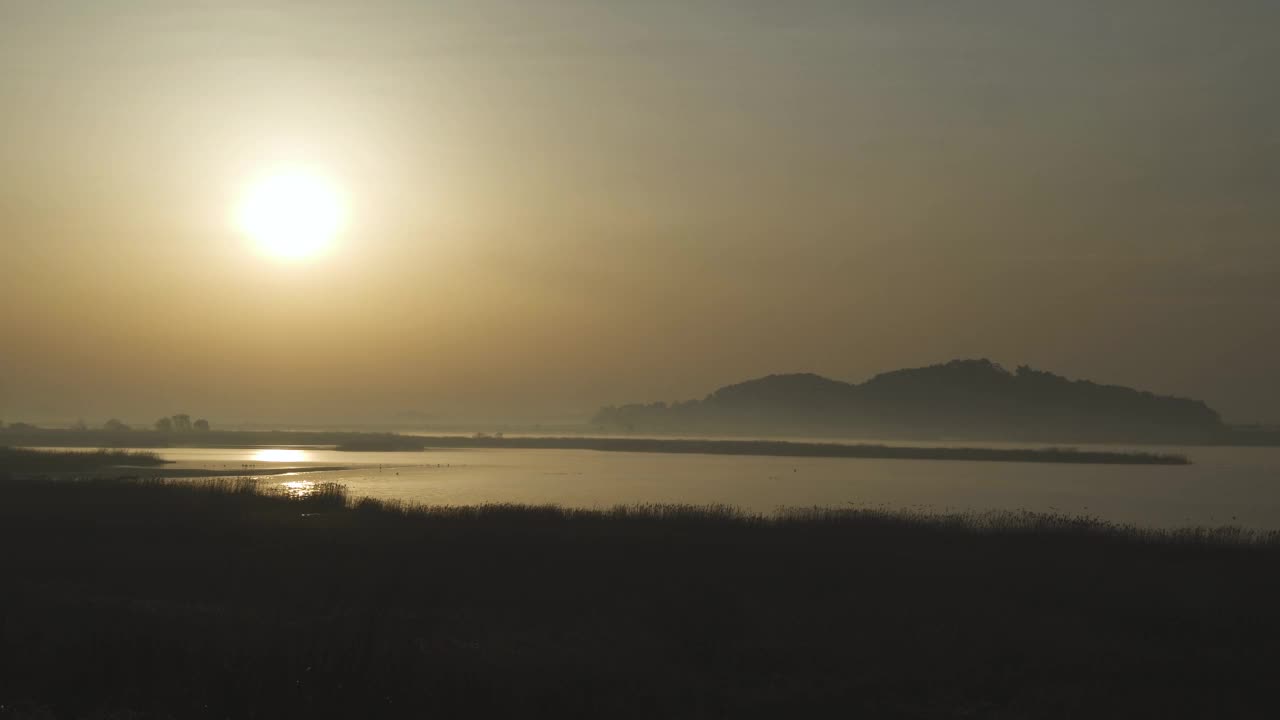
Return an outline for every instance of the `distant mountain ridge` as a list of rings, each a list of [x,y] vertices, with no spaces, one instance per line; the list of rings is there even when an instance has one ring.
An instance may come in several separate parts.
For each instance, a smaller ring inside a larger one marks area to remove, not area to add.
[[[987,359],[962,359],[936,365],[884,372],[860,384],[843,382],[808,373],[772,375],[719,388],[702,399],[673,403],[633,404],[601,408],[592,421],[603,429],[658,432],[863,433],[870,436],[1097,441],[1195,441],[1224,431],[1221,416],[1202,401],[1155,394],[1127,387],[1070,379],[1023,365],[1011,371]]]

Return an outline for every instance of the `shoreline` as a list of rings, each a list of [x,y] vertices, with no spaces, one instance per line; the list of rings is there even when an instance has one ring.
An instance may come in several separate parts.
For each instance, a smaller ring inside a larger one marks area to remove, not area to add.
[[[76,438],[60,437],[61,441],[74,440],[85,444],[60,447],[98,448],[102,447],[196,448],[243,449],[250,447],[309,447],[330,449],[341,452],[419,452],[436,449],[473,449],[576,450],[669,454],[694,454],[869,459],[1084,464],[1185,466],[1193,463],[1183,454],[1142,451],[1103,450],[1053,446],[1013,448],[896,445],[872,443],[802,442],[782,440],[732,440],[726,439],[504,436],[480,434],[472,436],[442,435],[437,436],[352,434],[337,438],[321,434],[310,438],[293,433],[277,438],[282,442],[251,445],[237,432],[159,436],[133,432],[109,440],[88,432]],[[58,447],[41,438],[42,443],[25,447]],[[163,439],[165,443],[146,445]],[[349,469],[345,465],[332,469]]]
[[[692,431],[680,434],[659,431],[639,433],[608,433],[591,428],[561,428],[551,432],[518,430],[497,425],[490,430],[507,432],[505,438],[481,428],[466,430],[404,428],[396,432],[315,430],[218,430],[183,432],[161,432],[153,430],[108,431],[49,428],[0,428],[0,446],[21,447],[77,448],[180,447],[232,449],[311,446],[358,446],[372,450],[408,450],[420,448],[428,440],[453,442],[484,437],[514,440],[673,442],[692,440],[703,442],[780,443],[823,445],[918,445],[945,446],[952,442],[962,446],[1016,444],[1028,449],[1077,445],[1113,448],[1132,446],[1169,448],[1174,453],[1178,448],[1223,447],[1280,447],[1280,431],[1273,437],[1266,432],[1241,429],[1216,437],[1161,438],[1136,436],[1124,439],[1114,437],[1066,436],[1052,438],[899,436],[881,437],[854,436],[815,429],[811,435],[773,435],[704,429],[695,435]]]
[[[1052,447],[1038,448],[1010,448],[924,447],[872,444],[808,443],[801,442],[673,439],[588,438],[469,437],[418,437],[426,449],[557,449],[680,454],[747,455],[752,456],[919,460],[1077,464],[1156,465],[1190,465],[1191,461],[1184,455],[1143,452],[1102,451]],[[360,446],[339,446],[338,450],[359,451]]]
[[[254,469],[243,468],[237,469],[135,467],[97,468],[79,471],[41,472],[15,473],[13,477],[20,480],[47,479],[54,480],[94,480],[117,481],[161,479],[240,478],[249,478],[353,470],[356,466],[316,466],[312,467],[301,467]]]

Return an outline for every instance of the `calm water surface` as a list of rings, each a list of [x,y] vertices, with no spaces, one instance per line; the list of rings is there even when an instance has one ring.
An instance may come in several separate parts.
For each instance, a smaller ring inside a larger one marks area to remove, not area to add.
[[[1153,526],[1228,524],[1280,530],[1280,448],[1134,448],[1184,453],[1194,461],[1191,466],[1126,466],[820,458],[797,458],[601,452],[580,450],[449,450],[417,452],[346,453],[323,449],[239,449],[161,448],[153,450],[183,468],[244,469],[247,475],[268,468],[345,465],[353,469],[269,477],[265,480],[304,490],[313,482],[340,482],[354,495],[431,504],[526,503],[598,508],[637,503],[727,504],[758,512],[800,506],[915,508],[940,511],[1006,509],[1084,513],[1109,520]]]

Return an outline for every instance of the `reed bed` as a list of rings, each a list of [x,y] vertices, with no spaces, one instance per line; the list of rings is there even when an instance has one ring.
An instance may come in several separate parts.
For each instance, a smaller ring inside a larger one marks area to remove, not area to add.
[[[0,487],[0,718],[647,717],[1272,717],[1280,707],[1272,677],[1280,641],[1280,543],[1275,534],[1228,528],[1147,530],[1076,516],[1023,513],[942,514],[865,509],[795,508],[763,515],[721,506],[642,505],[593,510],[521,505],[422,506],[350,497],[343,486],[318,484],[293,492],[260,480],[221,478],[195,481],[10,479]]]

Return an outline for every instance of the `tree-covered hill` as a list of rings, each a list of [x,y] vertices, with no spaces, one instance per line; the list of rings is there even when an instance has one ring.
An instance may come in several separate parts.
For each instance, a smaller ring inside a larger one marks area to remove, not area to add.
[[[1012,372],[989,360],[954,360],[948,363],[882,373],[860,384],[842,382],[811,374],[772,375],[720,388],[700,400],[605,407],[592,420],[602,428],[644,431],[757,432],[859,432],[874,435],[932,437],[940,436],[1048,440],[1198,440],[1221,433],[1224,428],[1220,415],[1201,401],[1155,394],[1122,386],[1075,380],[1022,365]]]

